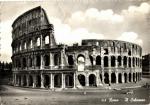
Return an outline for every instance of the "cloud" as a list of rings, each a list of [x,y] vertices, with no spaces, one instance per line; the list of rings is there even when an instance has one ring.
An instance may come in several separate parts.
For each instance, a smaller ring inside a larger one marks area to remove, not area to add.
[[[122,33],[120,37],[116,38],[119,40],[128,41],[129,42],[133,42],[137,44],[142,45],[143,43],[143,41],[142,40],[138,38],[138,34],[134,32],[126,32]]]
[[[54,30],[56,42],[59,43],[71,44],[76,43],[81,43],[81,40],[84,39],[104,39],[104,35],[102,34],[95,33],[93,32],[89,32],[86,28],[82,28],[82,27],[76,29],[72,29],[68,24],[63,24],[60,19],[51,17],[50,19],[52,24],[54,24]]]

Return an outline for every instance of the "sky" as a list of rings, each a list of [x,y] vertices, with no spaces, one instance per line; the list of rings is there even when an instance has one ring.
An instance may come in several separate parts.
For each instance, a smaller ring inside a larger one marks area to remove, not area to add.
[[[1,52],[0,61],[11,62],[12,50],[11,46],[12,40],[12,28],[11,26],[13,22],[18,16],[31,9],[35,7],[40,6],[45,9],[49,19],[50,23],[54,24],[54,32],[56,41],[59,45],[61,43],[71,45],[74,43],[79,43],[80,45],[82,39],[103,39],[122,40],[135,43],[143,47],[143,55],[150,53],[150,34],[149,36],[150,30],[150,0],[50,0],[42,1],[44,0],[36,1],[31,1],[0,1],[0,35],[1,39],[0,41],[1,45],[0,54]]]

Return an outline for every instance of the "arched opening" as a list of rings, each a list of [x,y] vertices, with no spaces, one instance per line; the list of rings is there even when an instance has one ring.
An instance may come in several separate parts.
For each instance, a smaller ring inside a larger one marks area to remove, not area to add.
[[[31,75],[29,77],[29,86],[33,86],[33,79]]]
[[[102,57],[98,56],[96,58],[96,65],[101,65],[101,58]]]
[[[131,56],[131,50],[129,50],[128,53],[129,56]]]
[[[37,87],[41,87],[41,78],[38,74],[38,76],[36,76],[36,85]]]
[[[78,71],[84,71],[85,61],[85,57],[83,55],[79,55],[77,59],[78,65]]]
[[[124,73],[124,80],[126,84],[127,82],[127,73]]]
[[[135,73],[133,73],[133,82],[135,82]]]
[[[54,54],[54,65],[57,65],[55,66],[59,65],[60,59],[59,54]]]
[[[27,67],[26,66],[26,58],[23,58],[23,68]]]
[[[129,56],[128,63],[129,67],[131,67],[131,58]]]
[[[26,42],[24,42],[24,49],[28,48],[26,46]]]
[[[93,64],[93,58],[90,54],[89,56],[91,64],[92,66]]]
[[[44,58],[45,66],[49,66],[50,60],[50,59],[49,55],[45,55]]]
[[[127,65],[127,57],[125,55],[123,61],[124,67],[128,66]]]
[[[102,74],[100,74],[100,79],[102,83]]]
[[[121,66],[121,56],[118,56],[118,66]]]
[[[115,73],[112,73],[111,76],[111,83],[116,83],[116,77]]]
[[[132,58],[133,62],[133,67],[135,67],[135,58],[134,57]]]
[[[40,46],[40,38],[37,38],[36,42],[37,46]]]
[[[96,78],[94,74],[90,74],[89,77],[89,86],[96,86]]]
[[[23,77],[23,86],[26,86],[27,84],[27,80],[25,74]]]
[[[41,58],[38,54],[36,57],[36,66],[39,67],[40,67],[41,63]]]
[[[118,83],[122,83],[122,74],[120,72],[118,75]]]
[[[61,87],[62,83],[61,85],[62,78],[61,80],[61,74],[56,74],[54,77],[54,87]]]
[[[21,76],[18,76],[18,80],[19,84],[18,82],[19,86],[21,86]]]
[[[131,73],[129,73],[129,82],[131,82]]]
[[[50,83],[50,79],[48,75],[45,75],[44,78],[44,86],[45,88],[49,88]]]
[[[74,66],[74,62],[73,57],[74,56],[70,55],[68,57],[68,64],[72,66],[73,64]]]
[[[104,75],[105,78],[104,79],[105,84],[109,84],[109,75],[110,74],[106,73]]]
[[[49,44],[49,38],[48,34],[45,38],[45,43],[46,45]]]
[[[115,56],[111,56],[111,67],[115,67]]]
[[[67,88],[72,88],[73,86],[74,81],[73,80],[73,75],[71,74],[67,74],[65,77],[65,84]]]
[[[84,86],[85,86],[85,76],[81,74],[79,76],[78,74],[78,79],[81,85]]]
[[[104,67],[108,67],[109,63],[108,65],[108,57],[106,55],[104,58]]]
[[[138,80],[138,74],[136,72],[136,83]]]
[[[31,39],[30,42],[30,48],[33,48],[33,43]]]

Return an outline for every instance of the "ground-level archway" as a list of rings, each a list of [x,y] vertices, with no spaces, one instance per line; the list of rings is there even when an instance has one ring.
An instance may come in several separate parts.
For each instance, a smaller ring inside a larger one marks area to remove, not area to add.
[[[67,88],[72,88],[73,86],[74,81],[73,78],[73,74],[66,74],[65,79],[65,84]]]
[[[106,73],[104,75],[104,80],[105,84],[109,84],[109,75],[110,74]]]
[[[81,74],[79,76],[78,74],[78,79],[81,85],[84,86],[85,86],[85,76]]]
[[[94,74],[90,74],[89,77],[89,86],[96,86],[96,76]]]
[[[116,83],[116,77],[115,73],[112,73],[111,76],[111,83]]]
[[[41,87],[41,78],[38,74],[38,76],[36,76],[36,87]]]
[[[54,87],[61,87],[62,83],[61,85],[62,78],[61,80],[61,74],[56,74],[54,77]]]
[[[29,77],[29,86],[33,86],[33,78],[30,74]]]
[[[44,78],[44,87],[49,88],[50,84],[50,79],[48,75],[45,75]]]
[[[122,83],[122,74],[120,72],[118,75],[118,83]]]

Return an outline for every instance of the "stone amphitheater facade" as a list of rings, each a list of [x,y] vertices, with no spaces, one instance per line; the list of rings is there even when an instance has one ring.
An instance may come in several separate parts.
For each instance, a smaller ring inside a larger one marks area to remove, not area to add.
[[[82,45],[75,44],[71,46],[60,44],[59,45],[55,42],[54,31],[53,25],[49,23],[48,18],[44,9],[40,7],[36,7],[28,11],[21,15],[16,19],[12,25],[13,28],[12,33],[12,47],[13,53],[12,57],[13,67],[13,85],[16,86],[28,87],[37,88],[77,88],[106,86],[110,86],[114,84],[121,84],[137,82],[141,80],[141,76],[142,68],[141,70],[142,49],[139,45],[123,41],[115,40],[99,40],[95,39],[87,40],[82,40]]]

